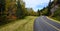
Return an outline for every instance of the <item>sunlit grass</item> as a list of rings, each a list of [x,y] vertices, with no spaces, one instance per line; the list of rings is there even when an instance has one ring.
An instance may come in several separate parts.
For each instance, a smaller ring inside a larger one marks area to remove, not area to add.
[[[0,27],[0,31],[33,31],[33,23],[36,17],[34,16],[28,16],[24,19],[22,19],[18,21],[11,23],[1,28]]]
[[[59,23],[60,23],[60,19],[59,21],[58,18],[56,19],[57,18],[46,17],[52,21]]]

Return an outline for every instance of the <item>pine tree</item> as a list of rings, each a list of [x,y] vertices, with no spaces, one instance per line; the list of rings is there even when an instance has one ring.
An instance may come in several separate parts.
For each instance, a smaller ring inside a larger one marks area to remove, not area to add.
[[[51,8],[51,0],[50,1],[48,5],[48,16],[52,15],[51,14],[51,10],[50,12]]]
[[[17,5],[17,12],[16,13],[18,18],[22,18],[24,16],[23,13],[22,4],[21,6],[20,0],[18,0]]]
[[[4,13],[5,9],[5,0],[0,0],[0,15],[2,15]]]
[[[40,10],[38,8],[38,16],[40,16]]]
[[[0,0],[0,25],[5,21],[6,17],[4,13],[5,9],[5,0]]]

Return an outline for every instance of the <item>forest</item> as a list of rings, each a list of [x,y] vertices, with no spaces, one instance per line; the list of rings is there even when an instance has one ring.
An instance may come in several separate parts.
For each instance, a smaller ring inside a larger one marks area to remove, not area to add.
[[[30,8],[29,9],[31,10],[28,11],[28,8],[25,8],[25,2],[22,1],[24,0],[0,0],[0,25],[11,22],[13,20],[22,19],[27,16],[36,16],[37,13],[32,10],[34,9]]]

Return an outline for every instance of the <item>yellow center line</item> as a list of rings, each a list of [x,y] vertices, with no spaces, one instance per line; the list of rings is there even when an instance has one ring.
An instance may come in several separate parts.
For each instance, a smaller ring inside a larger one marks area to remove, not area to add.
[[[59,31],[60,31],[60,29],[59,29],[51,24],[47,22],[41,17],[42,20],[49,25]]]

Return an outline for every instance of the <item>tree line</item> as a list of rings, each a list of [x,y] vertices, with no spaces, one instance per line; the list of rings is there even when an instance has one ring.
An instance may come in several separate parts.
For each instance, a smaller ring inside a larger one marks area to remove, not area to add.
[[[57,0],[55,0],[51,2],[51,0],[50,0],[48,6],[43,8],[44,9],[39,10],[38,8],[38,14],[41,15],[51,16],[52,12],[51,14],[51,10],[54,6],[55,8],[55,5],[59,5],[59,3],[60,5],[59,0],[55,1]]]
[[[60,21],[60,12],[59,14],[60,10],[60,0],[55,0],[51,2],[51,0],[50,0],[48,6],[43,8],[44,9],[38,10],[39,17],[41,15],[43,15],[48,16]]]
[[[27,16],[36,16],[37,13],[33,11],[32,7],[30,10],[27,10],[27,8],[25,8],[25,2],[22,1],[24,0],[0,0],[0,24],[2,24],[3,22],[3,24],[11,22],[11,20],[21,19]]]

